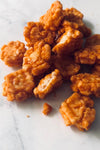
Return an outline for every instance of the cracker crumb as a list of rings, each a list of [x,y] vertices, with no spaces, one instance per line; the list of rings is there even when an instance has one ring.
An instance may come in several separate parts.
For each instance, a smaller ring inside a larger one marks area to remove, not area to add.
[[[44,103],[43,107],[43,111],[41,112],[45,115],[48,115],[52,110],[52,108],[48,103]]]
[[[30,115],[25,116],[28,118],[30,118]]]

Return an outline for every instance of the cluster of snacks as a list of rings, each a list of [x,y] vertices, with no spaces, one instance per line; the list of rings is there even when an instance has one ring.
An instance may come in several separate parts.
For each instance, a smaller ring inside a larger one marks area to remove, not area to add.
[[[25,48],[25,44],[19,41],[14,42],[14,40],[1,48],[1,58],[5,63],[6,65],[14,67],[17,66],[21,66],[23,68],[4,77],[5,80],[3,84],[3,95],[6,96],[9,101],[17,100],[20,101],[24,100],[33,95],[41,99],[45,98],[48,94],[58,87],[63,83],[63,80],[67,80],[71,79],[72,84],[71,88],[75,93],[70,97],[63,102],[62,103],[59,110],[65,122],[66,126],[74,125],[81,130],[88,130],[90,126],[95,119],[95,109],[93,108],[94,102],[87,96],[93,94],[97,97],[100,97],[100,35],[94,35],[90,37],[92,31],[87,27],[83,21],[83,14],[75,8],[67,8],[63,10],[62,4],[58,1],[55,1],[51,6],[49,10],[44,15],[40,17],[39,22],[28,22],[26,27],[24,29],[24,36],[27,43],[26,45],[28,49]],[[81,64],[95,65],[92,70],[92,74],[86,73],[77,74],[81,68]],[[52,109],[52,107],[45,102],[43,112],[46,116]],[[83,39],[86,38],[85,48],[83,48]]]

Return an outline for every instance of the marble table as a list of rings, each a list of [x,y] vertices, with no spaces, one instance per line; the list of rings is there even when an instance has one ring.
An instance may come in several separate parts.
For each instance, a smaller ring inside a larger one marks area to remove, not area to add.
[[[59,150],[63,149],[72,150],[95,150],[93,149],[100,150],[100,99],[95,99],[95,107],[97,111],[96,115],[96,119],[91,128],[88,132],[79,132],[76,128],[72,127],[66,127],[58,110],[61,102],[66,98],[72,94],[69,87],[69,83],[66,83],[60,88],[56,91],[56,97],[54,92],[44,100],[40,100],[33,98],[29,99],[26,101],[21,103],[15,102],[8,102],[5,97],[2,96],[2,87],[1,85],[4,79],[4,76],[11,72],[15,70],[9,67],[5,66],[1,60],[0,63],[0,150]],[[28,21],[38,21],[39,16],[40,16],[46,12],[53,0],[12,0],[0,0],[0,48],[4,44],[12,40],[17,40],[24,41],[23,32],[24,27]],[[84,16],[84,20],[88,26],[92,29],[93,33],[100,33],[100,0],[76,0],[78,1],[72,0],[61,0],[64,6],[64,8],[69,7],[69,8],[73,6],[83,12]],[[46,101],[53,106],[53,110],[49,117],[44,116],[41,112],[43,104]],[[27,115],[31,116],[27,119]]]

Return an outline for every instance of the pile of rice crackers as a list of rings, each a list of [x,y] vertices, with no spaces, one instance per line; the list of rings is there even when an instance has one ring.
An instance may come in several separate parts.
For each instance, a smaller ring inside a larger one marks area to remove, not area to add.
[[[26,47],[23,42],[17,41],[12,41],[5,45],[1,48],[0,57],[5,63],[7,65],[11,67],[17,67],[22,66],[22,69],[16,71],[5,76],[3,86],[3,96],[6,96],[8,101],[21,101],[25,100],[34,95],[37,98],[43,99],[50,93],[55,89],[62,85],[63,81],[71,80],[71,88],[74,93],[61,104],[59,110],[65,122],[66,126],[75,125],[80,131],[88,130],[95,119],[96,112],[94,108],[94,102],[89,96],[93,95],[96,97],[100,97],[100,35],[96,34],[91,36],[91,30],[87,27],[83,21],[83,14],[75,8],[70,8],[63,9],[62,5],[59,1],[55,1],[50,8],[44,15],[40,17],[39,22],[28,22],[26,28],[25,26],[23,34],[26,42]],[[43,107],[43,113],[46,115],[50,113],[53,108],[46,102]],[[91,70],[88,71],[91,73],[79,73],[81,68],[83,64],[91,66]],[[85,44],[82,43],[85,39]]]

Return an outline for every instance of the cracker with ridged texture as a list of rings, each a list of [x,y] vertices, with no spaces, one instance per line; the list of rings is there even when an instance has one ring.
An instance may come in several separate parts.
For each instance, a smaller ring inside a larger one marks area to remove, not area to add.
[[[66,31],[62,36],[58,38],[57,43],[53,48],[52,51],[57,54],[60,55],[69,54],[76,50],[80,49],[82,47],[83,39],[82,40],[83,36],[81,32],[70,27],[67,27]]]
[[[52,92],[55,88],[59,87],[62,83],[62,77],[59,70],[57,69],[56,68],[53,72],[47,75],[43,78],[41,79],[38,85],[34,90],[35,91],[33,91],[35,96],[40,98],[41,99],[45,98],[48,94]]]
[[[65,57],[55,56],[53,58],[53,63],[55,68],[59,69],[60,72],[64,79],[67,80],[73,75],[77,74],[78,73],[80,69],[80,65],[75,63],[74,59],[72,58],[74,57],[69,56]]]
[[[71,78],[71,83],[72,81],[71,89],[75,92],[79,92],[84,95],[88,96],[91,95],[95,95],[96,97],[100,97],[100,76],[94,74],[84,73],[79,73],[81,74],[73,75]]]
[[[54,41],[55,37],[55,32],[49,31],[51,30],[44,29],[44,25],[42,23],[38,22],[28,22],[26,27],[24,27],[24,32],[23,32],[25,39],[26,43],[27,41],[27,46],[29,47],[33,47],[35,43],[43,40],[45,43],[52,45]]]
[[[23,60],[23,68],[26,70],[30,71],[34,76],[38,76],[42,74],[50,68],[50,64],[49,64],[51,56],[51,47],[47,44],[45,44],[42,40],[41,42],[37,42],[34,46],[34,47],[29,48],[26,52]]]
[[[45,25],[45,28],[53,31],[56,31],[61,23],[62,20],[64,16],[63,17],[63,12],[62,5],[59,1],[55,1],[54,4],[53,2],[50,8],[46,13],[45,15],[44,13],[44,15],[40,17],[39,21]]]
[[[72,125],[76,126],[79,130],[84,131],[84,130],[88,130],[95,119],[95,113],[96,113],[94,108],[93,107],[94,103],[93,100],[86,96],[83,96],[77,93],[73,93],[72,95],[63,102],[62,103],[59,110],[64,120],[66,126],[70,126]]]
[[[81,64],[87,64],[91,65],[97,63],[95,64],[100,64],[100,45],[96,45],[94,46],[88,47],[75,53],[75,62]]]
[[[12,41],[10,42],[6,45],[5,45],[1,48],[0,57],[5,63],[7,65],[11,67],[17,67],[22,65],[23,61],[24,54],[26,51],[25,44],[19,41]]]
[[[3,96],[7,96],[7,100],[9,101],[18,100],[16,101],[21,101],[25,100],[29,97],[32,96],[32,92],[34,87],[35,87],[35,83],[33,77],[30,73],[25,71],[26,70],[21,69],[19,70],[9,74],[8,75],[4,77],[4,81],[5,80],[3,84]]]
[[[77,24],[78,27],[77,28],[81,33],[82,31],[83,36],[86,37],[90,36],[91,34],[91,29],[86,26],[83,20],[83,14],[79,11],[76,9],[72,7],[73,8],[68,9],[70,8],[67,8],[63,11],[65,20],[69,21],[69,22]],[[75,25],[74,27],[76,27]]]

